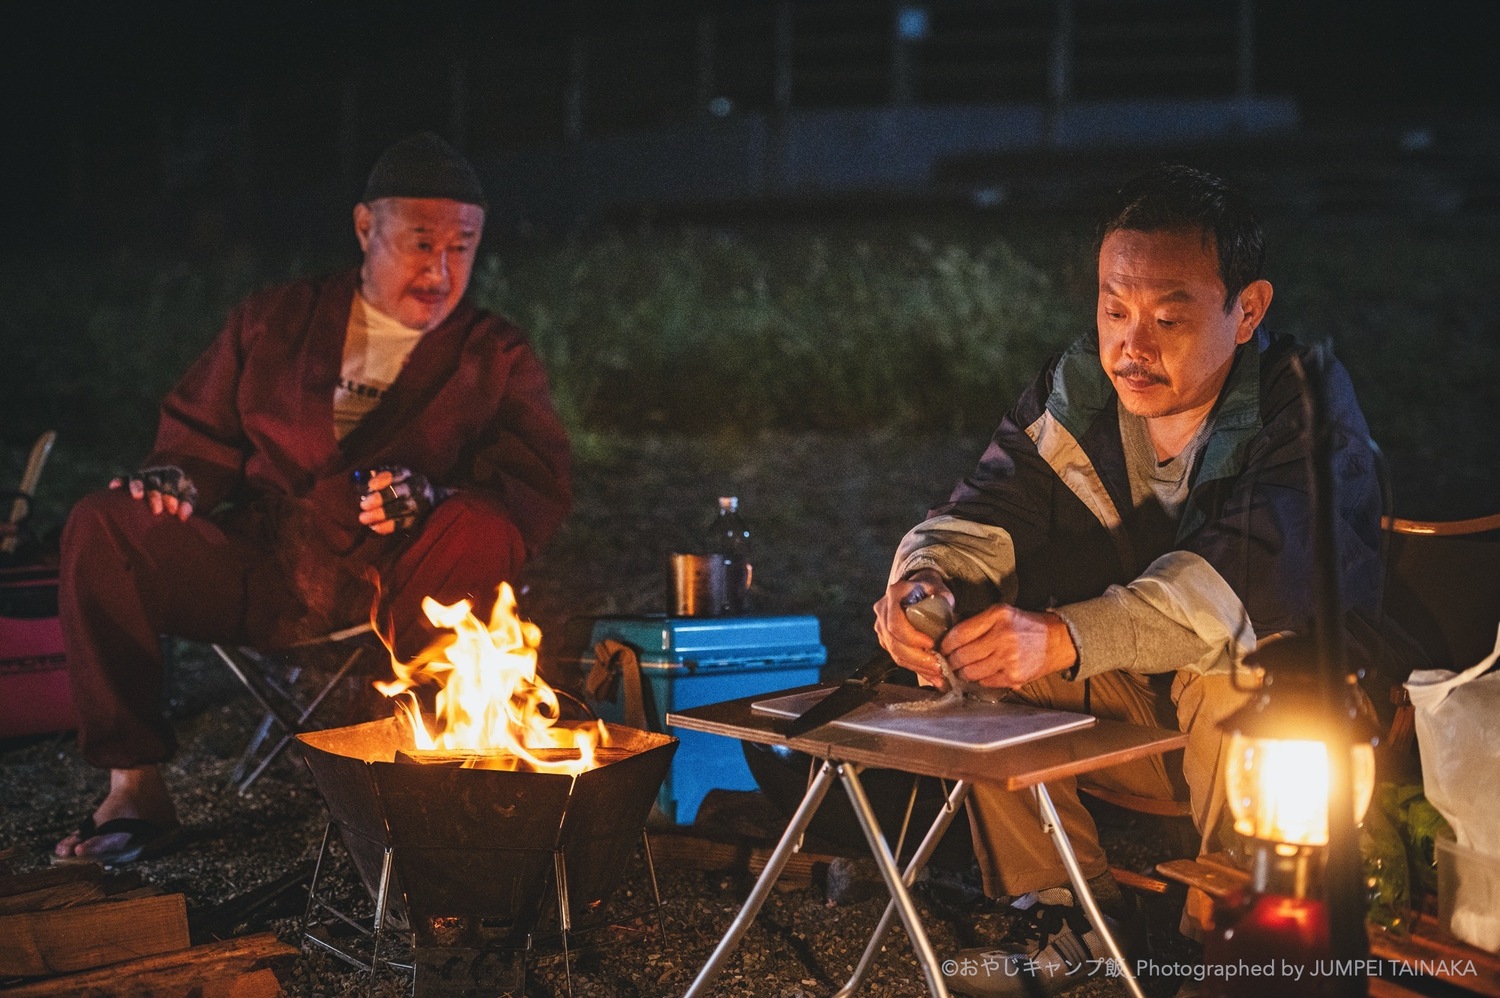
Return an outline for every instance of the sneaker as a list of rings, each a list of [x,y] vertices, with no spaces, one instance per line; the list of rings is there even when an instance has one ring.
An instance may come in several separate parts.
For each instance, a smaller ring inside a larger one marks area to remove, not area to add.
[[[941,966],[948,989],[956,994],[970,996],[1030,996],[1059,994],[1096,977],[1119,977],[1120,969],[1109,955],[1102,936],[1093,928],[1082,908],[1070,903],[1048,903],[1056,890],[1021,897],[1016,903],[1017,921],[997,946],[963,950],[953,959],[945,960]],[[1104,920],[1111,934],[1117,934],[1117,922],[1105,915]]]
[[[984,893],[982,876],[976,861],[967,871],[936,868],[930,865],[920,872],[912,888],[912,893],[931,903],[973,914],[1005,912],[1012,908],[1024,910],[1039,900],[1049,904],[1073,904],[1073,889],[1066,885],[1020,895],[989,896]],[[1111,872],[1106,872],[1088,880],[1089,889],[1101,911],[1106,915],[1118,919],[1126,916],[1127,904],[1121,888]]]
[[[976,914],[1003,910],[1014,901],[1014,897],[992,898],[984,893],[983,880],[977,862],[963,870],[927,865],[919,872],[911,892],[929,902],[952,910]]]

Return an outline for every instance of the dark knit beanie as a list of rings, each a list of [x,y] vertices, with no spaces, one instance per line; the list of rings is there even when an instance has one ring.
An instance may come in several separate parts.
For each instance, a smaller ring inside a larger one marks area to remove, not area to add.
[[[479,206],[483,209],[488,208],[478,176],[470,162],[444,140],[432,132],[422,131],[406,137],[389,146],[381,155],[370,172],[362,199],[366,203],[385,197],[442,198]]]

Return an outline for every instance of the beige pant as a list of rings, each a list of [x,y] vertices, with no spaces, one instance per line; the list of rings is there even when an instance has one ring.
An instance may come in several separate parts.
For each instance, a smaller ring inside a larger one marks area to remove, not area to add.
[[[1093,819],[1078,798],[1078,780],[1125,793],[1164,800],[1189,798],[1194,822],[1207,835],[1216,829],[1223,806],[1220,721],[1242,705],[1250,695],[1234,689],[1227,675],[1204,676],[1184,671],[1153,676],[1119,671],[1094,676],[1085,683],[1067,681],[1055,674],[1016,690],[1016,698],[1039,706],[1090,713],[1098,717],[1184,731],[1190,737],[1179,764],[1175,751],[1167,756],[1157,755],[1046,785],[1085,876],[1091,878],[1106,872],[1107,864]],[[1043,832],[1035,799],[1029,789],[1011,793],[993,784],[976,783],[967,804],[974,844],[988,896],[1016,895],[1066,884],[1068,876],[1049,835]]]

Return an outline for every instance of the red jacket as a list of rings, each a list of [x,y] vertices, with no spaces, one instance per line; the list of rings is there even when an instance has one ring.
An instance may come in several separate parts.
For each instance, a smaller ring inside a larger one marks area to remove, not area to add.
[[[253,296],[232,311],[221,334],[164,399],[156,442],[145,466],[176,465],[191,477],[199,490],[198,509],[207,514],[226,501],[240,512],[219,511],[226,523],[242,522],[248,514],[276,539],[296,538],[324,549],[319,554],[376,562],[400,540],[378,536],[359,525],[350,471],[384,464],[403,465],[426,474],[433,483],[484,500],[516,525],[530,555],[555,532],[571,507],[569,447],[552,405],[545,372],[522,332],[506,320],[462,302],[445,322],[420,338],[401,374],[371,413],[341,442],[334,438],[332,403],[357,276],[353,270],[270,288]]]

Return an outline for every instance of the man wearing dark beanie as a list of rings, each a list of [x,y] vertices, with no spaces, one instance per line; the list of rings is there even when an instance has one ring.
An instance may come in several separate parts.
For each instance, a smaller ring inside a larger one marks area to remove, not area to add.
[[[485,620],[499,589],[556,530],[571,506],[568,443],[552,405],[545,373],[520,329],[464,300],[488,206],[473,165],[438,136],[424,131],[395,142],[376,161],[352,220],[364,258],[359,268],[260,291],[232,311],[221,334],[163,401],[155,446],[137,471],[78,501],[62,538],[60,613],[84,759],[110,771],[110,791],[98,808],[55,847],[54,861],[121,864],[159,853],[177,843],[181,827],[159,767],[176,752],[175,734],[160,710],[164,674],[159,635],[276,649],[374,617],[402,659],[420,652],[434,635],[419,606],[429,596],[446,605],[468,598]]]

